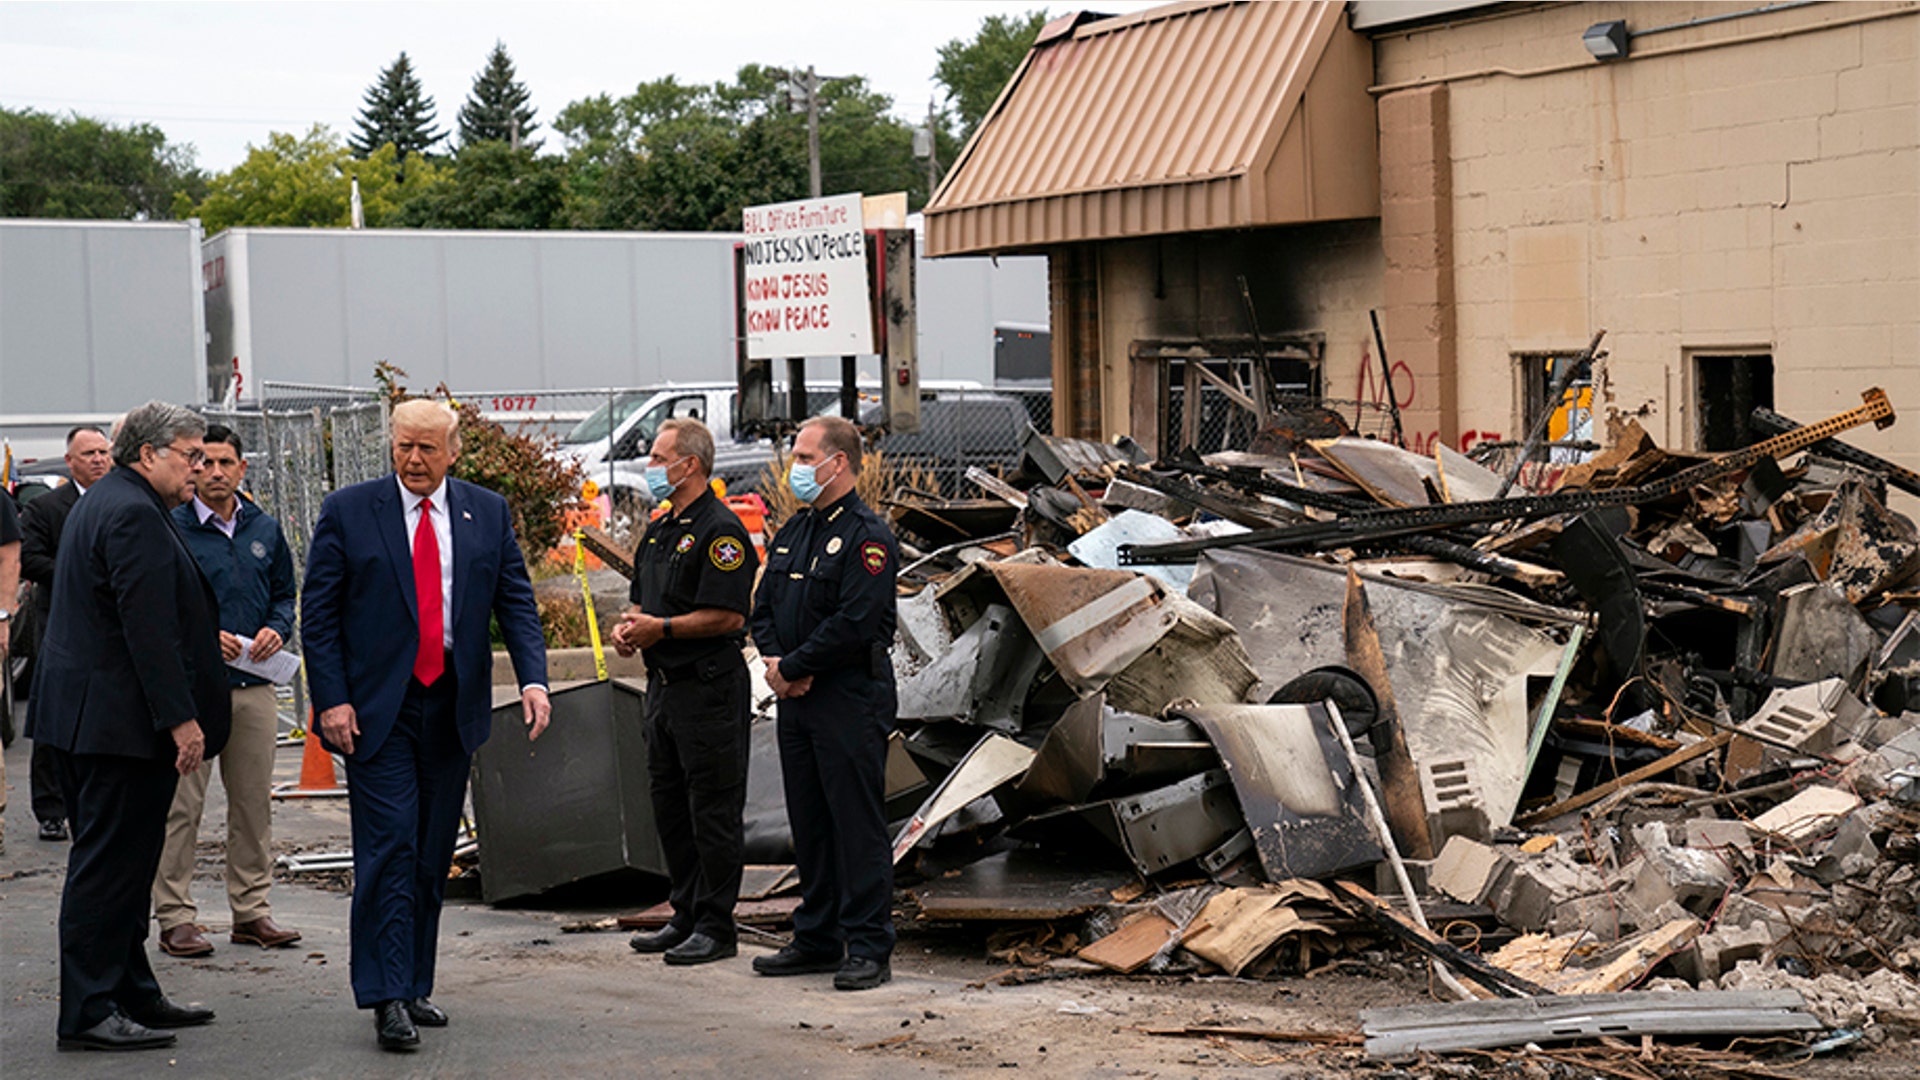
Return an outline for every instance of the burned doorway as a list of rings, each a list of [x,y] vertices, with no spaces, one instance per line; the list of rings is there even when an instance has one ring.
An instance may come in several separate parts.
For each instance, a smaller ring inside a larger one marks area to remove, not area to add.
[[[1257,343],[1252,339],[1160,339],[1135,341],[1129,349],[1133,367],[1132,426],[1133,437],[1158,454],[1192,446],[1202,454],[1249,448],[1268,414],[1289,404],[1321,401],[1324,335],[1314,332],[1271,337]]]

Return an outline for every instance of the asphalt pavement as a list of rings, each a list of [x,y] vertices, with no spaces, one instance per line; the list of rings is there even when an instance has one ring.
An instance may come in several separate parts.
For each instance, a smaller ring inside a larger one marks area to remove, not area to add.
[[[224,833],[224,795],[212,784],[194,894],[217,951],[204,959],[180,960],[158,953],[151,924],[148,941],[158,978],[169,997],[215,1008],[213,1024],[179,1031],[177,1048],[137,1053],[56,1052],[57,917],[68,845],[38,841],[29,805],[27,740],[6,750],[6,852],[0,859],[0,1074],[12,1080],[46,1077],[568,1077],[598,1075],[755,1076],[877,1076],[948,1068],[859,1051],[919,1025],[1024,1011],[1053,1012],[1051,998],[1019,989],[971,990],[963,979],[897,954],[892,984],[863,993],[835,992],[827,975],[774,980],[754,975],[748,964],[769,947],[743,942],[739,957],[696,968],[673,968],[628,950],[625,933],[560,934],[561,921],[614,913],[495,909],[474,901],[449,902],[443,919],[436,1001],[452,1016],[446,1029],[423,1029],[422,1049],[410,1054],[383,1053],[375,1044],[370,1013],[354,1009],[348,982],[348,895],[297,880],[277,879],[270,897],[275,920],[305,935],[293,948],[270,950],[230,944],[219,851],[208,843]],[[302,800],[276,804],[276,847],[318,850],[347,846],[345,801]],[[300,750],[281,749],[277,769],[286,780],[297,776]]]

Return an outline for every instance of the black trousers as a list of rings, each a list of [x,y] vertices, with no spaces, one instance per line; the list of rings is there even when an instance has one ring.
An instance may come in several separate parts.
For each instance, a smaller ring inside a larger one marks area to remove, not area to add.
[[[430,689],[411,679],[392,731],[370,759],[346,758],[354,863],[354,889],[350,911],[351,982],[357,1007],[369,1008],[386,1001],[429,997],[434,986],[439,922],[472,760],[461,742],[455,721],[456,681],[450,660],[444,673]]]
[[[694,677],[675,680],[650,672],[645,725],[651,802],[668,867],[673,926],[728,942],[735,940],[734,909],[741,885],[744,841],[743,813],[747,781],[751,687],[744,661],[736,652],[717,675],[706,682]]]
[[[893,685],[867,677],[863,670],[820,673],[808,694],[778,703],[778,735],[787,808],[803,899],[794,916],[794,946],[810,954],[838,954],[882,960],[890,957],[895,938],[892,922],[892,858],[884,811],[884,778],[887,742],[896,712]]]
[[[72,825],[72,843],[58,920],[61,994],[57,1033],[69,1038],[103,1021],[115,1011],[141,1010],[162,996],[145,950],[150,910],[150,891],[164,845],[166,821],[178,778],[171,760],[60,752],[54,756]]]
[[[65,752],[50,746],[35,742],[30,759],[31,808],[36,820],[42,823],[67,820],[67,804],[62,788],[62,768],[59,759]]]

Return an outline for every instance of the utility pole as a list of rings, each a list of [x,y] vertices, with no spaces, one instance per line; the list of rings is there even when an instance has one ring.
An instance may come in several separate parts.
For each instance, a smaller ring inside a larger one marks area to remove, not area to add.
[[[932,201],[939,177],[937,154],[937,141],[936,112],[934,103],[929,100],[927,121],[925,130],[927,134],[927,160],[928,182],[927,203]]]
[[[810,196],[816,200],[822,196],[819,132],[819,112],[818,95],[819,83],[813,65],[809,65],[805,73],[806,87]]]

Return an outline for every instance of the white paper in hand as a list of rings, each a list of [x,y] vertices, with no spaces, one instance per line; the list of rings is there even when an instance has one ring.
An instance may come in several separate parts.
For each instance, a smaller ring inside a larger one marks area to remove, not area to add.
[[[241,672],[265,679],[279,685],[289,685],[298,674],[301,666],[301,658],[284,648],[262,661],[253,661],[250,657],[253,640],[246,637],[238,637],[242,651],[238,659],[228,662],[230,666]]]

